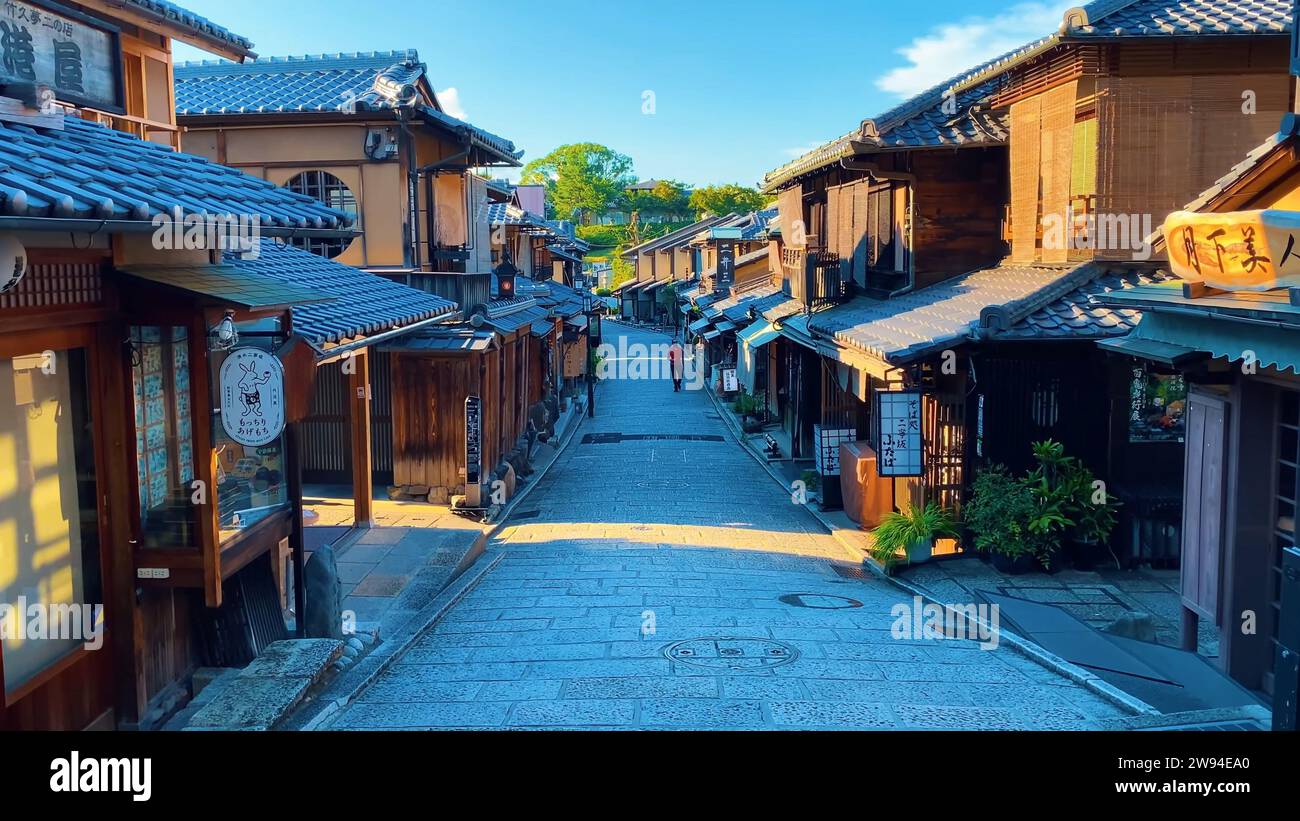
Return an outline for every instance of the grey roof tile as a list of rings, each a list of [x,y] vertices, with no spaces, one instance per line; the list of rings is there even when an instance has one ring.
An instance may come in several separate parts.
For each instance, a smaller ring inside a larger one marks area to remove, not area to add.
[[[185,154],[76,117],[65,117],[62,131],[0,121],[0,213],[11,216],[150,222],[157,215],[173,215],[177,207],[184,214],[258,216],[263,228],[341,229],[351,224],[351,216],[328,208],[315,199],[282,189],[267,181],[193,155]]]
[[[1006,309],[1032,298],[1064,280],[1072,272],[1067,268],[1004,264],[996,267],[971,272],[932,286],[886,300],[861,297],[839,306],[815,313],[810,317],[809,326],[815,332],[829,336],[848,347],[859,349],[887,361],[904,362],[925,355],[946,345],[963,343],[972,335],[988,309]]]
[[[311,113],[392,109],[392,100],[374,90],[378,77],[400,84],[418,84],[427,74],[427,66],[420,61],[417,50],[261,58],[240,63],[218,60],[179,63],[174,67],[177,115],[186,118],[232,114]],[[451,131],[468,136],[503,159],[517,160],[520,155],[512,142],[428,106],[417,106],[418,114],[428,120]]]
[[[1290,31],[1292,0],[1138,0],[1126,3],[1117,3],[1112,0],[1089,4],[1084,7],[1090,22],[1068,25],[1066,35],[1077,37],[1160,36],[1239,34],[1280,34]]]
[[[1008,340],[1083,339],[1097,339],[1125,335],[1136,327],[1141,318],[1141,311],[1106,306],[1097,301],[1097,296],[1177,279],[1166,271],[1158,270],[1114,268],[1048,305],[1030,314],[1006,331],[995,332],[995,338]]]
[[[155,17],[160,18],[175,26],[185,29],[205,39],[213,40],[247,53],[253,48],[253,44],[248,38],[238,35],[203,17],[166,0],[118,0],[122,4]]]
[[[319,256],[290,246],[272,242],[263,242],[257,259],[244,259],[227,254],[226,265],[251,275],[310,290],[334,300],[326,303],[294,306],[291,310],[294,332],[315,344],[337,343],[351,338],[368,336],[455,311],[456,305],[449,300]]]

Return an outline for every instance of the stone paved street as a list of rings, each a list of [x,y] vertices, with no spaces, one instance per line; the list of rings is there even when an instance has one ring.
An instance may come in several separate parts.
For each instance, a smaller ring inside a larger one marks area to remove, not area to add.
[[[973,642],[893,639],[891,607],[911,603],[907,595],[881,579],[842,577],[831,564],[851,565],[839,545],[730,438],[709,398],[701,392],[673,393],[668,381],[606,381],[598,390],[597,411],[487,550],[504,560],[331,724],[330,729],[529,728],[865,728],[1085,729],[1124,713],[1093,693],[1004,646],[988,652]],[[667,338],[609,324],[606,333],[644,344]]]

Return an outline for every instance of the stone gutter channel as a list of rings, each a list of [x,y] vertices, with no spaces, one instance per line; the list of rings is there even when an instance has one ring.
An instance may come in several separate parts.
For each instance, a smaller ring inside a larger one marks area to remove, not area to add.
[[[1040,646],[1004,628],[997,628],[999,640],[1038,664],[1072,681],[1136,717],[1161,716],[1160,711],[1143,701],[1117,688],[1085,669],[1049,652]],[[845,516],[840,515],[853,526],[846,526],[811,503],[806,508],[841,546],[851,561],[864,567],[880,579],[893,585],[913,597],[938,606],[958,624],[965,624],[969,616],[965,611],[937,599],[928,591],[888,573],[866,555],[865,547],[869,537]],[[784,488],[788,488],[788,481],[750,442],[729,404],[722,400],[711,390],[704,388],[735,442],[762,466],[765,471]],[[994,627],[979,619],[973,619],[981,629],[992,631]]]

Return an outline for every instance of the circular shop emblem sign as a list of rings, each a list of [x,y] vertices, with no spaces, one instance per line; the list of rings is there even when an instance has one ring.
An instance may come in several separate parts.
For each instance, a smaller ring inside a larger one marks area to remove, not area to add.
[[[283,366],[277,356],[255,348],[241,348],[231,352],[222,364],[220,371],[220,391],[222,424],[227,434],[236,442],[244,446],[257,447],[273,442],[281,434],[285,423]]]

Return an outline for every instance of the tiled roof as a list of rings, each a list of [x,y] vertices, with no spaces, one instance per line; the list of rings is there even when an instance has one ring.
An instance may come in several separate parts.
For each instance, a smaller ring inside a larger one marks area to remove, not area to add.
[[[656,238],[648,240],[624,251],[621,255],[625,258],[631,258],[640,253],[664,249],[688,242],[696,234],[725,220],[734,215],[728,215],[721,217],[709,217],[685,227],[678,229]]]
[[[1000,144],[1007,139],[1006,119],[978,109],[978,105],[990,96],[994,89],[993,84],[984,84],[949,98],[946,93],[961,77],[955,77],[935,86],[872,118],[865,120],[854,130],[824,144],[767,175],[762,186],[763,191],[773,191],[793,179],[854,155],[853,141],[867,142],[882,148],[896,148]],[[1009,55],[1002,55],[970,71],[982,71]],[[945,103],[957,106],[953,114],[944,112]]]
[[[250,53],[254,45],[248,38],[235,34],[203,17],[165,0],[119,0],[120,3],[148,16],[160,19],[173,26],[186,30],[202,39],[213,41],[245,53]]]
[[[407,352],[438,352],[463,353],[485,351],[492,347],[496,335],[490,330],[477,330],[462,323],[446,325],[435,324],[410,334],[404,335],[391,342],[379,346],[381,350]]]
[[[559,316],[568,317],[581,313],[583,308],[583,295],[575,289],[554,280],[538,283],[539,288],[533,295],[539,303],[555,312]]]
[[[551,230],[544,219],[508,203],[490,203],[487,207],[487,217],[489,225],[495,226],[504,225],[522,226],[536,228],[550,232]]]
[[[1291,0],[1098,0],[1081,8],[1067,11],[1059,30],[975,67],[912,98],[874,119],[878,138],[870,138],[870,119],[857,129],[824,144],[767,175],[762,190],[771,191],[798,177],[853,155],[852,140],[862,140],[886,149],[963,145],[999,144],[1006,140],[1007,126],[1004,114],[979,110],[978,105],[994,91],[996,77],[1022,61],[1051,49],[1072,38],[1285,34],[1291,30]],[[954,91],[958,110],[952,115],[943,114],[944,94]]]
[[[742,228],[742,239],[749,240],[760,239],[765,235],[770,224],[779,214],[779,208],[770,208],[751,213],[749,223]]]
[[[352,102],[374,108],[391,108],[392,101],[374,91],[374,82],[380,73],[392,71],[392,79],[402,83],[416,83],[425,73],[415,50],[402,51],[258,58],[241,64],[223,60],[209,60],[177,63],[175,67],[176,110],[179,115],[195,115],[229,113],[303,112],[342,111]]]
[[[240,64],[228,61],[185,62],[175,65],[176,106],[179,117],[194,117],[237,114],[312,113],[393,109],[393,101],[376,90],[376,82],[382,78],[386,85],[418,85],[428,73],[416,50],[401,51],[261,58]],[[425,104],[414,107],[419,117],[451,131],[496,155],[501,160],[513,163],[522,155],[510,141],[485,131]]]
[[[1087,22],[1067,15],[1065,34],[1074,37],[1159,36],[1227,34],[1281,34],[1290,30],[1292,0],[1140,0],[1124,3],[1102,1],[1084,7]]]
[[[923,356],[947,345],[963,343],[973,334],[982,317],[991,309],[1004,313],[1014,313],[1016,307],[1044,294],[1054,285],[1077,287],[1066,279],[1073,272],[1063,267],[1020,266],[1005,264],[997,267],[975,271],[935,285],[885,300],[862,297],[812,315],[808,324],[813,331],[829,336],[849,348],[856,348],[884,360],[898,364]]]
[[[245,272],[288,285],[306,288],[333,299],[329,303],[294,306],[291,312],[295,333],[317,346],[372,335],[455,311],[455,304],[443,298],[319,256],[290,246],[272,242],[263,242],[257,259],[243,259],[228,255],[226,265]]]
[[[1125,335],[1136,327],[1142,316],[1140,310],[1111,307],[1101,304],[1097,298],[1103,295],[1176,279],[1170,273],[1160,270],[1127,270],[1117,268],[1074,290],[1065,296],[1030,314],[1006,331],[996,333],[996,338],[1009,340],[1022,339],[1096,339]]]
[[[751,308],[760,313],[784,302],[787,298],[782,292],[780,287],[769,283],[738,294],[734,293],[725,298],[710,305],[704,309],[705,316],[711,318],[724,318],[737,322],[745,321]]]
[[[65,117],[63,131],[0,121],[0,213],[5,216],[141,222],[147,224],[157,215],[172,215],[178,206],[186,214],[259,216],[263,234],[288,234],[290,229],[341,229],[351,224],[351,216],[327,208],[315,199],[279,188],[271,183],[197,156],[174,152],[169,148],[73,117]]]

